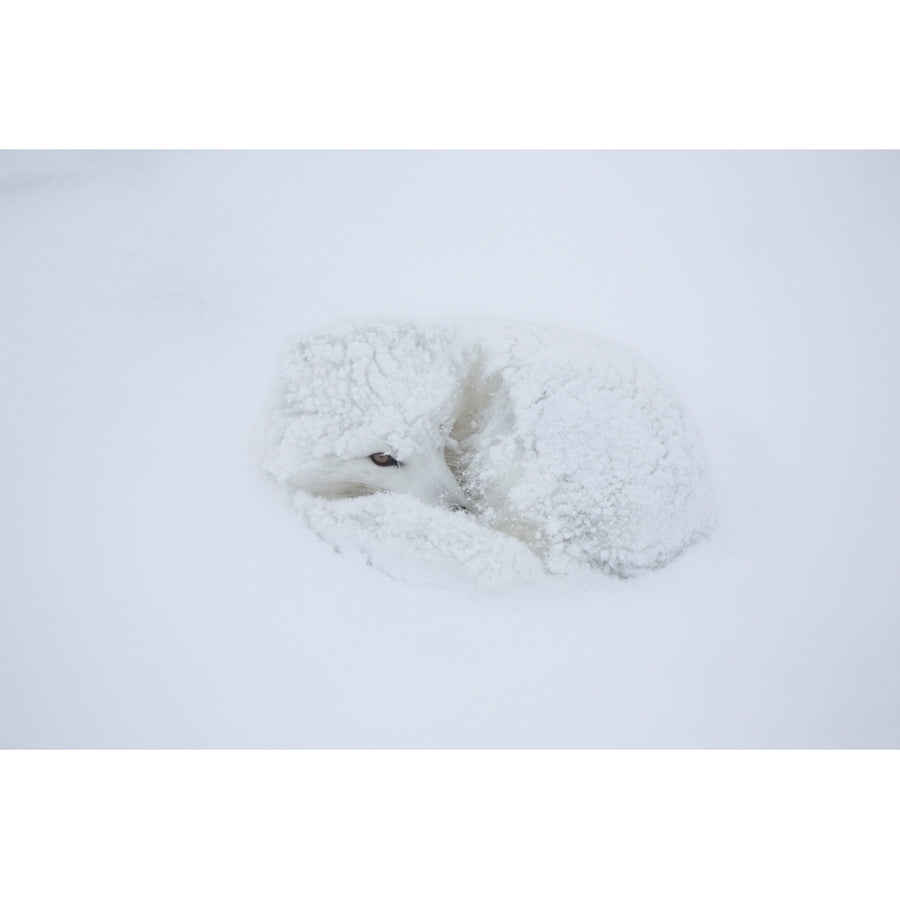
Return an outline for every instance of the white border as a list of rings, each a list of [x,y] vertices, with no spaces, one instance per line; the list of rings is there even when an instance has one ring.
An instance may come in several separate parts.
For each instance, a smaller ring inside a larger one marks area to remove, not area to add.
[[[822,3],[788,0],[723,3],[719,0],[634,0],[630,2],[460,0],[453,4],[417,0],[215,3],[210,0],[171,0],[124,4],[110,0],[34,0],[9,7],[0,36],[0,147],[298,147],[302,148],[631,147],[897,147],[899,134],[895,89],[900,77],[892,4],[880,0]]]
[[[836,897],[895,898],[900,887],[896,858],[896,810],[900,801],[897,753],[879,751],[850,752],[390,751],[7,752],[0,754],[0,846],[4,847],[0,891],[6,897],[297,897],[406,898],[517,897]]]

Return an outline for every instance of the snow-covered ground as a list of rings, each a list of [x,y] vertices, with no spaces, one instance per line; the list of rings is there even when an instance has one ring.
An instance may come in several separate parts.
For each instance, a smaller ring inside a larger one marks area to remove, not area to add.
[[[513,747],[899,746],[900,742],[900,579],[897,574],[900,356],[900,155],[883,153],[38,153],[0,152],[0,391],[3,413],[0,525],[0,746]],[[336,553],[316,536],[259,464],[258,437],[282,339],[340,319],[487,316],[574,328],[629,347],[667,376],[699,424],[714,473],[719,519],[715,532],[664,568],[625,581],[599,573],[530,577],[484,586],[412,558],[408,578],[390,577],[358,553]]]

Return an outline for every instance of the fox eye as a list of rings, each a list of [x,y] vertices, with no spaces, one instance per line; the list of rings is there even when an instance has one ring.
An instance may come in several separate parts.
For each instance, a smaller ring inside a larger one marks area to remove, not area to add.
[[[369,457],[377,466],[399,466],[400,464],[393,456],[382,453],[374,453]]]

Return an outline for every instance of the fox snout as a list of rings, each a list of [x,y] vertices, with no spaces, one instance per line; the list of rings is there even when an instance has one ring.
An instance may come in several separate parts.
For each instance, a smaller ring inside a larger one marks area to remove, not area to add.
[[[403,459],[397,459],[385,452],[374,453],[369,457],[372,467],[368,481],[374,489],[408,493],[430,504],[444,506],[456,511],[467,511],[468,501],[457,480],[447,463],[444,448],[440,446],[430,450],[415,453]]]

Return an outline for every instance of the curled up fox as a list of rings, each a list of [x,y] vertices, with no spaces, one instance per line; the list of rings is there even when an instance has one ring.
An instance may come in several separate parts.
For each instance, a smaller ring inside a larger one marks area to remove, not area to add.
[[[289,492],[303,491],[340,502],[378,492],[405,493],[523,541],[551,573],[591,567],[624,577],[662,566],[711,529],[714,518],[712,490],[698,430],[667,382],[645,362],[621,347],[563,329],[484,320],[445,323],[377,322],[343,325],[288,340],[280,360],[269,419],[263,465]]]

